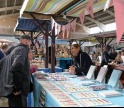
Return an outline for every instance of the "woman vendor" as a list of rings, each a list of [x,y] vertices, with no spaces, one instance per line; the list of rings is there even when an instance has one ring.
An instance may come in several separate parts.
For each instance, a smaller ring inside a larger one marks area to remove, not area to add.
[[[71,47],[71,52],[74,57],[74,65],[72,66],[70,66],[69,71],[71,74],[82,75],[87,75],[89,69],[91,65],[93,65],[92,61],[90,57],[87,53],[82,51],[79,45],[80,44],[73,44]]]

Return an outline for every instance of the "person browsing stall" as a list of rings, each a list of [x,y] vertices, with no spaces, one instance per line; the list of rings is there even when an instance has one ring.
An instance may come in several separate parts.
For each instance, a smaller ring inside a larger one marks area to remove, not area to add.
[[[30,66],[28,58],[29,49],[30,43],[31,45],[31,40],[30,36],[26,35],[22,35],[21,37],[20,35],[20,43],[17,45],[12,47],[6,51],[6,57],[3,58],[0,63],[1,67],[0,65],[1,76],[4,75],[5,72],[6,76],[7,77],[1,77],[0,81],[4,81],[4,80],[7,81],[3,83],[1,82],[2,86],[0,90],[0,95],[2,96],[6,96],[8,99],[8,103],[9,107],[27,107],[27,97],[30,90]]]
[[[105,65],[108,65],[109,61],[111,58],[111,57],[109,53],[111,49],[111,46],[109,45],[107,45],[104,50],[103,55],[102,53],[102,58],[101,67]]]
[[[112,60],[116,60],[115,59],[117,55],[117,53],[115,49],[112,49],[112,52],[110,54]]]
[[[108,45],[106,47],[105,45],[104,51],[102,55],[102,59],[100,67],[104,67],[102,66],[107,65],[111,62],[109,61],[113,58],[110,56],[111,47],[112,46]],[[105,79],[105,83],[108,83],[108,81],[110,78],[111,74],[113,70],[113,69],[108,67],[108,72],[106,74]]]
[[[123,62],[121,55],[121,51],[119,51],[115,59],[115,62],[118,64],[124,63]]]
[[[0,54],[0,60],[6,55],[5,52],[7,51],[8,47],[8,45],[7,44],[3,44],[1,47]]]
[[[38,67],[37,65],[32,65],[31,62],[32,61],[34,56],[32,50],[30,50],[28,54],[28,58],[29,60],[31,65],[30,66],[30,72],[33,73],[37,71]]]
[[[71,47],[71,52],[74,57],[74,65],[70,66],[69,71],[71,74],[82,75],[86,75],[91,65],[93,65],[92,61],[90,57],[87,53],[82,51],[79,45],[80,44],[73,44]]]

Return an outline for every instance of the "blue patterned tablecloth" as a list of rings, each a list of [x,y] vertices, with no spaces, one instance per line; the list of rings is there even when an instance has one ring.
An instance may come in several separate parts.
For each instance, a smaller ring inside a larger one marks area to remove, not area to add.
[[[124,101],[123,103],[124,97],[124,92],[121,91],[122,95],[123,96],[112,97],[106,98],[100,95],[99,94],[100,91],[92,91],[99,95],[99,97],[104,99],[112,103],[111,105],[119,105],[123,107],[124,107]],[[43,86],[38,83],[38,79],[34,76],[33,75],[34,90],[33,94],[34,92],[34,107],[41,107],[39,104],[40,88]],[[60,103],[57,103],[57,99],[56,101],[50,94],[48,90],[47,92],[46,99],[46,107],[62,107],[58,104]],[[77,78],[72,78],[70,79],[72,83],[73,82],[74,82],[80,85],[81,86],[83,86],[79,84],[81,84],[81,81]],[[68,94],[77,101],[78,101],[78,99],[73,97],[72,94]],[[62,86],[58,86],[62,89],[63,89]],[[83,107],[85,106],[83,105],[82,105]],[[53,80],[52,82],[54,82]],[[100,107],[102,107],[101,105]]]

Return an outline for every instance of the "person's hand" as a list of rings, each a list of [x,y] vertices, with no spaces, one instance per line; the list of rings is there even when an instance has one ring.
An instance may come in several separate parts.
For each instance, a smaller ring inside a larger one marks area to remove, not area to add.
[[[35,71],[36,72],[38,68],[38,66],[36,65],[34,65]]]
[[[69,72],[72,74],[76,74],[75,69],[75,67],[73,66],[69,66]]]
[[[21,91],[17,92],[13,92],[14,95],[18,95],[21,94]]]

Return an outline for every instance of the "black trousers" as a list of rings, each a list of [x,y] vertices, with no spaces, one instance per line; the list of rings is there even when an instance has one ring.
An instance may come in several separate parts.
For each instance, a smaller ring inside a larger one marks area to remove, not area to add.
[[[27,97],[22,94],[18,95],[17,96],[12,93],[13,94],[11,94],[7,96],[8,100],[9,107],[27,107]]]

